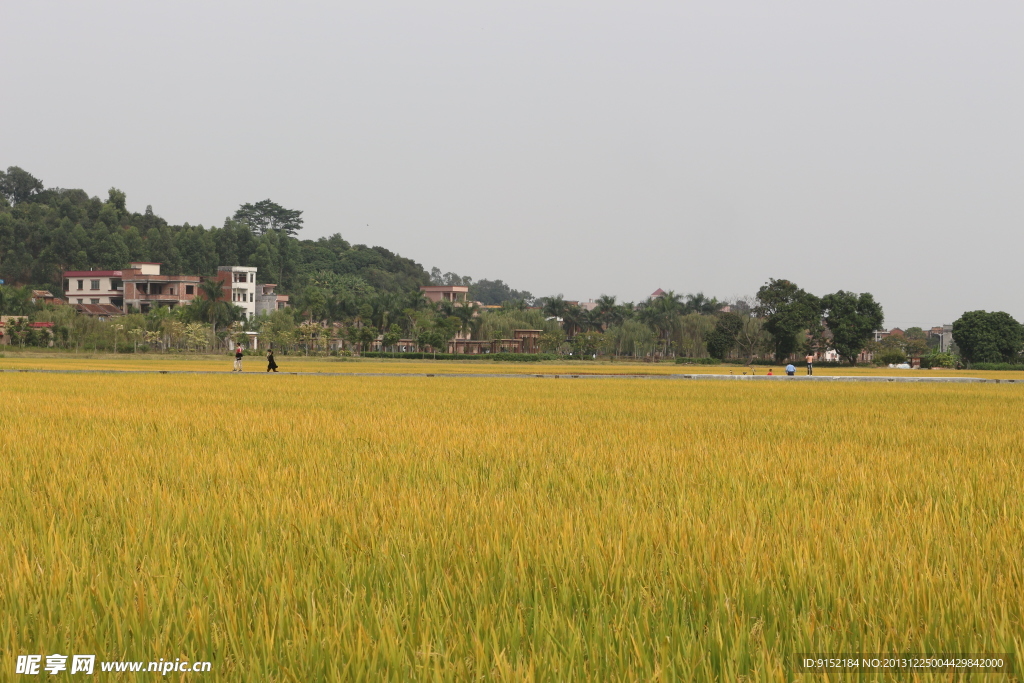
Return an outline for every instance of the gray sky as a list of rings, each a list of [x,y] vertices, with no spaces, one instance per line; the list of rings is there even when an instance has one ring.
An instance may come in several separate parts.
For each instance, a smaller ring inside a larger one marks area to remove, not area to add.
[[[1020,268],[1024,213],[1024,4],[1017,2],[607,2],[217,2],[118,1],[5,3],[0,24],[0,63],[6,64],[0,113],[0,166],[21,165],[51,186],[81,187],[104,198],[110,185],[126,191],[133,211],[150,204],[168,221],[219,224],[241,203],[268,198],[305,212],[307,238],[339,232],[352,243],[379,244],[425,264],[477,278],[501,278],[516,288],[586,300],[606,293],[638,301],[658,287],[725,297],[753,293],[770,277],[790,279],[818,295],[841,289],[872,292],[885,308],[888,326],[938,325],[976,308],[1005,310],[1024,321]]]

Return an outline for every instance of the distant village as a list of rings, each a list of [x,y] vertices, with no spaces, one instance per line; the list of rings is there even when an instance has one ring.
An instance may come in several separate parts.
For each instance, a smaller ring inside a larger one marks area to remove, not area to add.
[[[63,272],[63,299],[46,290],[32,290],[32,303],[72,307],[79,314],[107,322],[131,313],[145,314],[160,308],[171,310],[190,304],[202,294],[199,286],[205,279],[220,282],[221,298],[239,309],[242,318],[249,320],[291,307],[290,296],[277,293],[278,284],[258,282],[258,268],[251,266],[219,266],[212,279],[196,275],[161,275],[161,263],[132,261],[127,268],[116,270],[69,270]],[[513,329],[509,338],[474,339],[472,324],[458,328],[441,348],[432,350],[454,354],[524,353],[535,354],[543,351],[541,340],[544,329]],[[469,301],[470,287],[462,285],[424,285],[419,288],[422,296],[436,307],[472,307],[473,318],[504,307]],[[356,343],[360,351],[380,352],[388,348],[399,353],[423,350],[422,340],[407,338],[387,339],[385,331]],[[925,330],[927,348],[947,354],[953,346],[952,325],[946,324]],[[337,352],[345,349],[347,338],[339,323],[320,323],[324,350]],[[858,362],[871,363],[880,345],[887,338],[902,338],[907,332],[899,328],[875,331],[873,341],[858,357]],[[226,346],[241,345],[254,352],[261,348],[259,331],[249,329],[225,339]],[[5,329],[18,320],[32,328],[52,328],[53,322],[27,322],[24,316],[3,316],[0,320],[0,343],[9,344],[13,340]],[[566,307],[594,315],[601,303],[592,301],[562,301]],[[839,354],[834,349],[819,349],[811,353],[817,361],[840,362]],[[668,294],[660,288],[650,294],[649,302],[657,301]],[[732,313],[734,305],[716,305],[715,314]],[[556,314],[544,318],[563,327],[565,321]],[[910,367],[920,366],[919,355],[906,358]],[[565,325],[568,343],[572,341],[573,332],[584,332]],[[525,311],[544,311],[542,306],[523,306]]]

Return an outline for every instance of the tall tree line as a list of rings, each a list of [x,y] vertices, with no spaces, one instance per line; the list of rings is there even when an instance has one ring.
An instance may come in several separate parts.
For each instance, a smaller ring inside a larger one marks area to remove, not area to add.
[[[9,285],[38,285],[59,294],[62,286],[61,273],[65,270],[104,270],[126,268],[131,261],[161,262],[163,274],[213,275],[218,265],[257,266],[261,282],[276,282],[283,292],[300,293],[317,278],[348,278],[350,287],[375,292],[410,292],[429,281],[429,276],[420,264],[379,246],[351,245],[338,234],[314,240],[301,240],[295,236],[302,227],[301,211],[286,209],[268,199],[241,207],[220,226],[171,225],[147,206],[143,213],[128,211],[125,193],[112,187],[104,201],[79,189],[45,188],[42,182],[20,167],[0,171],[0,277]]]

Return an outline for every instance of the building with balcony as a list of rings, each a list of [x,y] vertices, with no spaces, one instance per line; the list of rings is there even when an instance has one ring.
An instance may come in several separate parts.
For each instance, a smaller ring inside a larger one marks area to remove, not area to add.
[[[256,298],[256,315],[268,313],[277,310],[281,310],[289,306],[289,296],[277,294],[275,290],[277,284],[258,284]]]
[[[104,271],[65,271],[63,275],[64,283],[64,293],[68,303],[76,306],[103,307],[113,306],[122,311],[129,312],[134,309],[143,312],[162,306],[171,308],[190,303],[197,293],[201,277],[186,275],[160,275],[161,264],[148,262],[132,262],[127,269]],[[79,309],[93,315],[110,315],[110,309]]]
[[[65,271],[63,274],[65,299],[71,304],[111,305],[120,308],[123,304],[124,295],[123,284],[124,270],[114,270],[98,271],[90,270],[88,271]]]
[[[256,276],[257,268],[245,266],[219,266],[215,279],[221,282],[223,293],[223,300],[228,301],[244,310],[247,318],[253,318],[256,313]]]
[[[423,295],[435,303],[443,301],[447,301],[455,303],[466,302],[468,298],[468,287],[455,285],[447,285],[443,286],[421,286],[420,290]]]
[[[123,308],[127,313],[134,309],[144,313],[161,306],[173,309],[181,305],[189,304],[197,294],[201,278],[193,275],[160,275],[161,263],[133,262],[130,269],[123,272]]]

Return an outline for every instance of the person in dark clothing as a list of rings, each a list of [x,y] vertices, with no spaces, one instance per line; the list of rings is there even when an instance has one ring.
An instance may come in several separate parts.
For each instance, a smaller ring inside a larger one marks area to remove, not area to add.
[[[236,349],[235,355],[235,359],[233,371],[242,372],[242,364],[243,352],[242,348],[239,344]]]
[[[275,361],[274,354],[272,348],[268,349],[267,356],[268,365],[267,368],[267,372],[278,372],[278,366]]]

